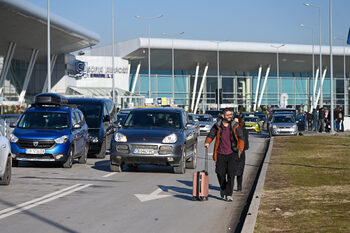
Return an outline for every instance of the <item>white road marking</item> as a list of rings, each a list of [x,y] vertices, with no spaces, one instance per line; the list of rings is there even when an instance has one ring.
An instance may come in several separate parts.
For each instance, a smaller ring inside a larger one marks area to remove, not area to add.
[[[116,174],[116,172],[112,172],[114,173],[109,173],[101,177],[109,177]]]
[[[149,201],[172,196],[173,195],[160,195],[158,194],[164,191],[159,188],[157,189],[153,192],[150,194],[133,194],[142,202]]]
[[[24,211],[40,205],[54,200],[80,190],[88,187],[92,185],[93,184],[87,184],[83,185],[81,184],[77,184],[66,188],[49,194],[42,197],[38,198],[32,200],[0,211],[0,219],[2,219],[10,216]]]

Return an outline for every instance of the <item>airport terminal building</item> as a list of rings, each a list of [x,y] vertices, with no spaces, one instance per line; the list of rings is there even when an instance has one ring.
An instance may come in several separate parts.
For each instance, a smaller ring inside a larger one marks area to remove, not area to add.
[[[216,108],[218,100],[221,107],[230,107],[247,111],[263,109],[270,106],[282,105],[295,107],[303,111],[309,111],[313,102],[316,107],[323,106],[330,107],[330,99],[329,46],[322,46],[322,65],[320,65],[320,47],[310,45],[257,43],[240,42],[146,38],[136,38],[117,43],[115,47],[115,65],[112,70],[112,46],[93,47],[99,44],[99,36],[56,15],[51,16],[51,43],[52,91],[60,94],[112,98],[112,73],[113,71],[117,106],[124,107],[146,104],[157,104],[176,105],[198,112],[211,108]],[[35,94],[47,90],[47,68],[46,11],[22,0],[0,0],[0,88],[3,104],[30,104]],[[343,106],[348,116],[349,102],[348,94],[350,65],[345,60],[350,54],[350,48],[335,46],[333,50],[334,78],[334,94],[335,106]],[[79,54],[74,56],[72,52],[82,50]],[[323,81],[322,92],[320,87]]]
[[[219,99],[220,107],[226,107],[242,108],[247,111],[264,107],[283,105],[291,106],[305,111],[309,110],[315,93],[315,101],[320,105],[330,108],[330,89],[329,46],[322,46],[322,67],[320,71],[319,46],[314,46],[314,53],[311,45],[281,44],[237,42],[170,39],[148,38],[136,38],[116,44],[115,52],[120,57],[129,61],[130,68],[129,91],[156,100],[161,97],[172,99],[175,104],[190,109],[198,111],[217,107],[217,90],[219,86]],[[334,78],[334,94],[335,106],[345,106],[346,114],[348,114],[348,90],[349,84],[347,71],[350,67],[344,60],[350,53],[349,48],[334,46],[333,50]],[[111,56],[111,45],[102,47],[94,48],[90,51],[90,56]],[[150,68],[148,62],[149,58],[148,51],[150,51]],[[323,87],[320,93],[320,87],[323,79]]]

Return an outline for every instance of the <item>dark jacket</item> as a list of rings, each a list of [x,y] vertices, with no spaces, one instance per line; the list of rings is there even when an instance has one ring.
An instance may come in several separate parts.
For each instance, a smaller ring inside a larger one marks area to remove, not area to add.
[[[231,140],[232,150],[236,153],[240,152],[241,154],[244,150],[245,146],[245,141],[243,129],[235,122],[231,120],[230,127],[231,131],[230,129]],[[213,158],[214,161],[217,161],[217,151],[219,147],[222,134],[222,119],[218,119],[217,123],[213,125],[213,126],[210,131],[205,140],[206,143],[210,143],[216,138],[214,147]]]

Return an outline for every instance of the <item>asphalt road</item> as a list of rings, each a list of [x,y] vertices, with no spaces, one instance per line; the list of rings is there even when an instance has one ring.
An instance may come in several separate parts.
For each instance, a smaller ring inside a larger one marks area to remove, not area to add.
[[[121,173],[110,173],[109,168],[109,156],[102,160],[89,158],[86,165],[75,163],[72,169],[64,169],[50,164],[30,163],[20,163],[20,167],[13,169],[12,183],[8,186],[0,186],[0,233],[27,232],[45,233],[50,232],[133,232],[199,232],[203,233],[224,232],[233,232],[238,222],[265,150],[267,140],[266,136],[253,134],[250,137],[250,148],[247,152],[246,165],[243,182],[243,192],[234,192],[234,201],[230,203],[224,201],[220,198],[214,163],[209,155],[210,196],[208,201],[192,201],[192,180],[193,170],[187,169],[184,175],[172,174],[172,167],[142,166],[135,168],[128,168]],[[204,137],[200,137],[198,145],[198,161],[197,170],[204,168]]]

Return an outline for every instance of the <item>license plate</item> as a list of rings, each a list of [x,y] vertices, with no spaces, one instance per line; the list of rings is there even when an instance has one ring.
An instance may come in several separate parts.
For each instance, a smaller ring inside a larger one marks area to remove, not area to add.
[[[135,148],[133,151],[134,154],[154,154],[154,150],[152,149],[139,148]]]
[[[26,149],[26,153],[29,154],[45,154],[45,149]]]

